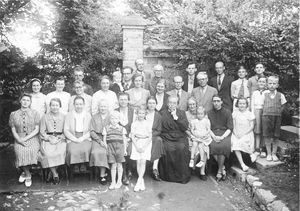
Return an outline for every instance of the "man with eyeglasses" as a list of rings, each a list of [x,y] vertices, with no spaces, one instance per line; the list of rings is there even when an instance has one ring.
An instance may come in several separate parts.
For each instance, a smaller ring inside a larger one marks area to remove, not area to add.
[[[73,73],[73,77],[75,80],[76,81],[82,81],[83,83],[83,87],[84,93],[85,93],[92,96],[94,92],[93,93],[93,88],[89,85],[83,82],[84,76],[84,71],[83,67],[79,66],[76,66],[74,69]],[[75,89],[73,85],[70,91],[71,95],[75,95],[76,94],[76,90]]]
[[[83,97],[85,102],[84,106],[84,110],[89,113],[91,113],[92,100],[92,96],[88,95],[89,94],[84,93],[84,85],[83,81],[77,80],[73,83],[73,85],[76,94],[72,96],[71,97],[69,103],[69,111],[73,111],[74,109],[74,101],[75,97],[79,96]]]
[[[127,66],[125,66],[122,70],[122,86],[123,84],[124,91],[126,91],[134,87],[134,84],[132,82],[133,69],[131,67]]]
[[[189,94],[185,91],[182,88],[184,84],[183,79],[181,76],[175,76],[173,80],[175,88],[176,89],[170,90],[172,91],[167,92],[168,95],[177,97],[178,99],[178,109],[185,111],[187,111],[187,107],[188,107],[187,103],[188,103]]]

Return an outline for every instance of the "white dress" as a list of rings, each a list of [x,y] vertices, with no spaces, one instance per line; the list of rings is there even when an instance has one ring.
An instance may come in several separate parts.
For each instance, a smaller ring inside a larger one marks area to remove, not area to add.
[[[233,115],[233,121],[234,131],[237,131],[239,134],[249,130],[252,121],[254,121],[255,117],[253,113],[247,110],[243,112],[241,112],[238,110],[233,112],[232,117]],[[234,133],[232,133],[231,140],[231,150],[237,150],[242,151],[246,153],[251,154],[254,152],[254,134],[252,130],[251,132],[245,135],[238,139]]]
[[[37,94],[31,94],[32,100],[30,108],[37,111],[39,114],[40,119],[45,115],[47,107],[46,106],[46,95],[42,94],[44,93],[39,93]]]
[[[148,138],[142,139],[138,139],[137,141],[137,145],[139,146],[143,146],[150,138],[150,142],[146,147],[143,153],[139,153],[136,148],[134,144],[132,144],[132,150],[131,154],[130,159],[135,160],[139,160],[143,159],[145,160],[149,160],[151,159],[152,139],[152,124],[149,124],[149,121],[143,120],[144,121],[139,121],[137,120],[133,122],[131,126],[131,137],[133,138],[134,135],[148,136]]]

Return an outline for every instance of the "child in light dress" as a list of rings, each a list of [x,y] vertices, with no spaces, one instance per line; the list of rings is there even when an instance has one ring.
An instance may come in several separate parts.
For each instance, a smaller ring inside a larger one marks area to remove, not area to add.
[[[122,180],[123,170],[122,163],[126,161],[125,160],[124,156],[126,156],[126,145],[127,147],[126,140],[127,142],[126,133],[127,133],[125,128],[119,124],[120,118],[120,114],[118,111],[115,111],[111,112],[110,120],[110,124],[104,128],[102,133],[103,135],[103,140],[105,144],[106,142],[107,148],[107,153],[108,163],[111,164],[111,177],[112,181],[110,186],[109,187],[110,190],[120,188],[122,185]],[[118,179],[116,182],[116,177],[118,174]]]
[[[248,107],[248,102],[246,98],[239,98],[236,103],[238,108],[238,110],[233,112],[232,117],[233,115],[233,132],[231,138],[231,150],[234,151],[243,171],[248,171],[249,167],[244,163],[241,152],[244,152],[250,155],[252,163],[256,160],[257,156],[254,152],[254,132],[253,134],[254,122],[255,118],[254,114],[247,109]]]
[[[205,167],[207,159],[209,159],[209,145],[212,141],[211,134],[212,134],[210,121],[206,116],[206,112],[204,108],[205,107],[200,106],[197,110],[197,118],[190,121],[190,132],[187,132],[191,138],[191,139],[193,143],[191,151],[191,158],[189,166],[192,168],[194,167],[194,159],[196,151],[197,150],[199,150],[200,158],[201,158],[200,162],[195,165],[200,168],[200,175],[205,175]]]
[[[138,108],[137,111],[137,119],[132,123],[131,128],[131,137],[133,145],[130,159],[138,161],[137,162],[137,167],[138,179],[136,184],[134,188],[134,192],[135,191],[145,190],[145,186],[143,177],[145,172],[146,164],[146,160],[150,160],[151,156],[152,142],[152,124],[148,124],[150,123],[145,119],[146,115],[146,108],[142,106],[142,107]]]

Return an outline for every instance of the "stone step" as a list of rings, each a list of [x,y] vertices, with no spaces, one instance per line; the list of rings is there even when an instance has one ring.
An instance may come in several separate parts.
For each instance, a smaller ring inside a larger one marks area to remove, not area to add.
[[[299,128],[300,126],[300,116],[298,115],[294,116],[292,118],[292,125]]]
[[[280,139],[284,141],[292,144],[297,143],[299,143],[299,128],[294,126],[281,126],[280,135]]]
[[[247,175],[255,175],[257,173],[255,169],[249,168],[250,169],[246,172],[245,172],[240,168],[242,167],[232,166],[230,170],[230,172],[233,176],[238,178],[240,181],[245,182],[246,180]]]
[[[273,162],[275,161],[267,161],[266,158],[262,158],[258,157],[255,163],[256,163],[256,168],[261,171],[262,170],[278,166],[279,165],[281,165],[285,163],[281,161]]]

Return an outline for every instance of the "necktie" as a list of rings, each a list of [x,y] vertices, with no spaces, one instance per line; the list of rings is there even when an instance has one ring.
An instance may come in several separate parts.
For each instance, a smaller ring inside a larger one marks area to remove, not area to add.
[[[124,89],[127,90],[129,89],[129,87],[128,83],[125,83],[125,85]]]
[[[218,78],[218,82],[217,80],[218,86],[219,91],[220,90],[221,84],[221,76],[219,74]]]
[[[178,103],[180,100],[180,91],[178,89],[177,91]]]
[[[241,87],[240,87],[238,95],[238,98],[243,98],[244,96],[244,79],[242,79]]]

